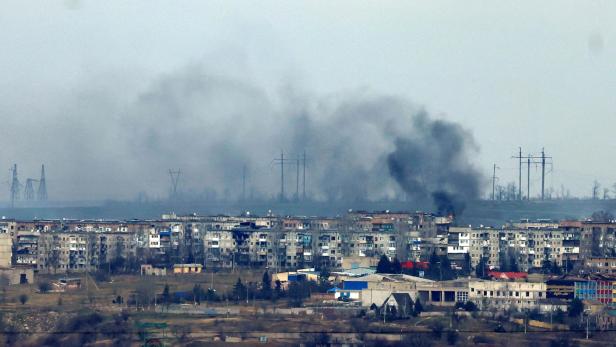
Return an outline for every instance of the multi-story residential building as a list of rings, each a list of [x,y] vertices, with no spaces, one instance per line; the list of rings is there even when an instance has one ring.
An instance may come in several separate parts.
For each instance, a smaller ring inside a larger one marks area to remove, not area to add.
[[[450,227],[448,232],[447,243],[447,254],[453,266],[459,269],[462,269],[468,266],[466,263],[470,261],[471,228],[455,227]]]
[[[473,228],[469,231],[470,237],[470,244],[469,251],[471,264],[474,269],[478,265],[482,258],[485,260],[485,264],[491,268],[499,267],[499,253],[500,249],[499,234],[499,230],[491,228],[481,227],[479,228]]]
[[[528,261],[529,267],[541,268],[547,260],[558,265],[558,266],[562,266],[562,256],[564,252],[563,243],[563,234],[562,230],[556,229],[535,229],[537,230],[528,231]]]
[[[12,263],[12,243],[13,245],[12,238],[10,232],[4,232],[0,231],[0,268],[10,268]]]
[[[616,221],[604,222],[585,221],[581,223],[580,242],[580,252],[581,258],[596,257],[611,257],[616,256]]]
[[[589,273],[610,274],[616,274],[616,257],[591,257],[584,260],[584,268],[585,272]]]
[[[542,221],[514,223],[502,228],[474,227],[452,227],[450,219],[423,213],[393,213],[387,211],[375,213],[353,212],[339,218],[291,217],[287,218],[243,216],[183,216],[169,215],[161,220],[105,221],[72,220],[0,221],[0,229],[10,233],[13,243],[13,263],[30,265],[41,271],[74,271],[95,270],[118,259],[132,259],[144,263],[161,264],[192,263],[203,264],[205,268],[243,266],[289,269],[308,267],[340,267],[346,257],[379,257],[383,255],[403,261],[427,261],[433,253],[448,256],[454,267],[477,266],[482,257],[489,268],[500,268],[514,263],[519,271],[541,268],[546,260],[561,266],[570,268],[570,262],[580,259],[580,253],[610,249],[611,223],[565,222],[558,225],[550,221]]]
[[[93,271],[101,269],[106,266],[107,270],[115,262],[123,262],[136,257],[136,238],[128,232],[99,232],[95,233],[83,232],[58,232],[40,233],[37,242],[37,256],[35,262],[29,263],[41,272],[66,272]]]
[[[13,251],[14,263],[17,265],[28,265],[37,268],[38,244],[40,235],[40,231],[17,231],[14,240]]]
[[[524,219],[517,222],[511,223],[511,228],[514,229],[554,229],[559,227],[559,223],[555,221],[548,219],[540,219],[536,220]]]

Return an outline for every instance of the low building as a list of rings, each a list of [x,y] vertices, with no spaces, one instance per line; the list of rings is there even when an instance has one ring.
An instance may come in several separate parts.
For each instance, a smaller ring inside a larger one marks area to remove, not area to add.
[[[546,283],[540,282],[512,282],[476,280],[469,282],[469,300],[475,303],[481,309],[497,309],[501,310],[514,309],[531,309],[536,308],[539,301],[546,298]]]
[[[152,265],[148,264],[145,264],[141,265],[141,272],[140,272],[142,276],[166,276],[167,273],[166,268],[162,267],[156,267]]]
[[[417,291],[417,297],[423,305],[446,306],[454,306],[456,302],[466,303],[469,299],[469,281],[466,279],[456,279],[458,280],[431,282],[425,282],[417,283],[416,289]]]
[[[376,267],[379,259],[375,257],[369,257],[354,256],[348,257],[343,258],[341,265],[341,269],[347,270],[359,268],[365,268]]]
[[[81,288],[81,278],[62,278],[58,281],[51,284],[56,288],[54,289],[58,291],[75,290]]]
[[[495,280],[526,280],[528,277],[528,273],[522,272],[507,272],[489,271],[487,276]]]
[[[0,269],[0,277],[4,278],[8,283],[9,285],[24,284],[29,284],[34,283],[34,272],[32,268],[25,266],[19,266],[21,267],[16,267]]]
[[[361,301],[362,305],[368,307],[374,304],[381,306],[387,297],[395,292],[404,293],[408,293],[414,299],[417,295],[416,287],[418,283],[432,283],[433,281],[427,279],[401,274],[372,274],[366,276],[348,279],[343,281],[342,289],[336,292],[336,298],[341,296],[353,300],[357,300]]]
[[[558,299],[570,301],[574,298],[575,286],[575,281],[570,279],[551,279],[546,281],[546,299]]]
[[[201,273],[202,271],[203,266],[200,264],[176,264],[174,265],[173,266],[173,273],[176,274],[192,274]]]
[[[558,299],[545,299],[543,300],[539,300],[537,307],[540,313],[547,314],[552,314],[560,310],[561,311],[566,312],[568,308],[568,302],[564,300]]]
[[[293,282],[312,281],[317,282],[319,277],[319,273],[312,268],[308,269],[301,269],[294,272],[285,272],[277,273],[273,274],[272,278],[273,282],[280,281],[283,289],[288,288],[289,283]]]
[[[575,288],[574,297],[581,300],[598,302],[604,305],[608,305],[613,307],[616,306],[616,278],[612,278],[603,276],[597,276],[596,278],[585,280],[575,281]]]

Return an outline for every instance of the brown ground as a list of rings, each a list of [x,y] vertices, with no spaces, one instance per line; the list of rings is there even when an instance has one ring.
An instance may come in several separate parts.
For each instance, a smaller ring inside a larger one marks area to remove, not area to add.
[[[380,321],[370,321],[325,315],[295,316],[257,315],[252,306],[241,306],[241,314],[237,316],[211,318],[200,316],[186,316],[129,310],[129,324],[132,330],[136,321],[163,322],[168,324],[165,341],[169,345],[185,345],[189,346],[216,345],[224,343],[216,340],[230,337],[237,340],[237,344],[252,345],[257,344],[259,336],[268,336],[269,345],[287,345],[320,340],[322,332],[330,333],[330,339],[350,342],[362,338],[366,341],[382,340],[397,341],[403,336],[417,335],[437,346],[447,346],[444,332],[440,340],[431,335],[431,319],[416,318],[409,320],[384,324]],[[84,284],[81,289],[59,293],[39,293],[37,284],[5,287],[2,292],[0,306],[4,321],[13,325],[21,331],[42,335],[53,330],[56,325],[86,310],[95,310],[107,315],[117,314],[124,308],[111,302],[118,294],[126,298],[139,286],[149,286],[159,294],[167,283],[172,291],[191,291],[195,283],[206,289],[211,285],[212,275],[206,274],[161,277],[115,276],[111,283],[96,283],[91,277],[85,282],[85,276],[81,275]],[[550,346],[550,342],[561,337],[564,333],[529,331],[528,335],[522,332],[506,333],[493,333],[495,323],[469,318],[456,324],[455,328],[461,331],[457,345],[470,346]],[[261,281],[261,271],[244,271],[240,273],[214,273],[214,286],[219,293],[228,292],[240,276],[244,283],[251,281]],[[586,341],[582,332],[568,334],[571,346],[596,346],[615,345],[616,337],[613,333],[595,333],[592,340]],[[273,303],[257,301],[255,307],[270,307]],[[22,305],[19,301],[19,295],[28,295],[28,301]],[[100,346],[109,345],[110,341],[100,341],[95,345]],[[445,318],[442,322],[445,328],[449,329],[449,320]],[[23,341],[33,341],[35,334],[31,334],[29,338],[24,337]],[[280,301],[275,305],[286,308],[286,302]],[[53,276],[37,278],[39,280],[53,280]],[[136,333],[132,344],[139,345]],[[387,346],[386,342],[378,342],[379,347]],[[153,330],[154,335],[161,333]]]

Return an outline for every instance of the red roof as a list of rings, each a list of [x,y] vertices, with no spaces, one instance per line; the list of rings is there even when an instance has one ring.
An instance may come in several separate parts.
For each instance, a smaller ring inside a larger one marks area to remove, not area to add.
[[[522,279],[527,278],[528,274],[524,272],[506,272],[490,271],[489,273],[488,271],[488,276],[497,279]]]
[[[404,269],[411,269],[415,268],[420,269],[428,269],[429,267],[429,262],[420,262],[406,261],[401,263],[401,267]]]

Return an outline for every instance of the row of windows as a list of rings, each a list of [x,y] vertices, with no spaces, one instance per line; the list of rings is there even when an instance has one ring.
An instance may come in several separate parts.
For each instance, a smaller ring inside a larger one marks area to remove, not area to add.
[[[524,297],[530,297],[530,292],[528,291],[521,292],[519,291],[496,291],[496,295],[494,295],[495,291],[489,291],[485,290],[483,291],[479,290],[478,289],[477,294],[489,297],[512,297],[514,296],[519,298],[521,294]],[[538,297],[543,297],[543,293],[541,292],[536,292],[538,293]],[[475,288],[471,288],[471,292],[475,292]]]

